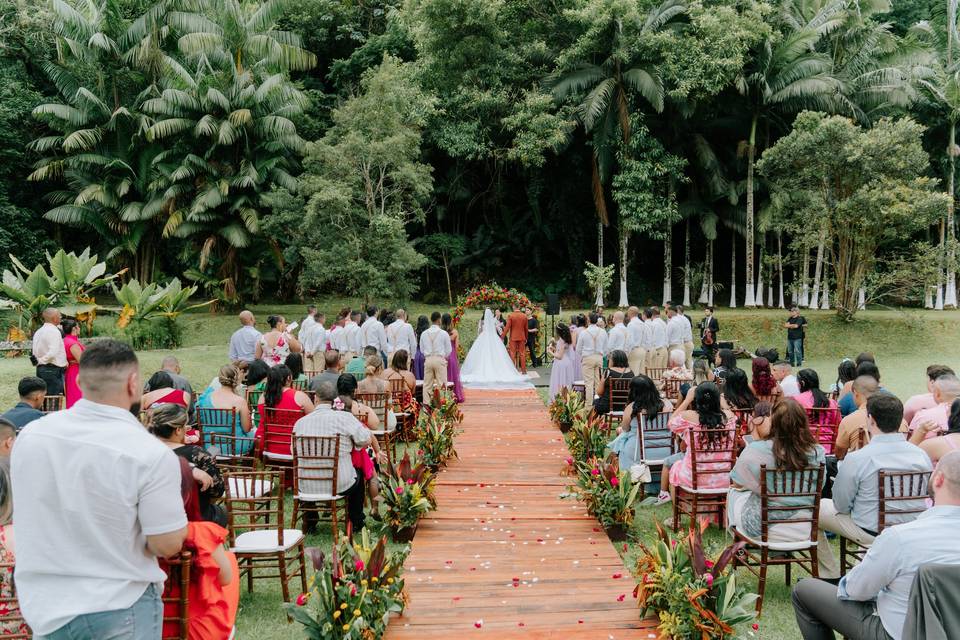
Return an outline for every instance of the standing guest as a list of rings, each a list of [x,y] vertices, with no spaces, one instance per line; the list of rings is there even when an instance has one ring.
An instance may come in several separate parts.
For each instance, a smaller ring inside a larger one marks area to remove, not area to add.
[[[862,561],[839,581],[839,585],[816,578],[803,579],[793,588],[792,599],[798,625],[804,640],[826,640],[834,637],[834,629],[849,640],[902,640],[911,592],[919,566],[933,564],[960,565],[960,547],[957,543],[957,532],[960,527],[960,452],[951,452],[940,461],[929,482],[934,505],[911,522],[887,528],[877,536]]]
[[[550,402],[563,389],[571,389],[576,379],[576,371],[574,362],[578,356],[573,349],[569,327],[563,323],[559,323],[555,330],[556,344],[547,349],[552,358],[549,393]]]
[[[234,437],[251,437],[250,432],[253,427],[250,409],[245,399],[238,391],[241,386],[241,374],[238,368],[231,364],[221,366],[218,376],[219,387],[206,389],[196,402],[197,413],[203,428],[205,440],[204,445],[209,445],[211,440],[205,436],[215,434],[227,435]],[[228,410],[233,409],[235,413],[235,424],[231,427],[226,425],[216,426],[210,426],[211,420],[204,420],[204,409]]]
[[[427,406],[431,405],[434,388],[446,389],[449,356],[452,350],[452,346],[449,334],[440,327],[442,315],[435,310],[431,315],[431,326],[420,335],[420,350],[424,357],[424,366],[423,403]]]
[[[735,353],[730,349],[720,349],[716,351],[715,362],[716,366],[714,370],[714,374],[715,378],[725,378],[728,372],[738,368]]]
[[[348,362],[361,354],[365,345],[361,344],[362,340],[360,323],[362,314],[358,311],[352,311],[344,325],[343,333],[341,335],[339,348],[343,362]]]
[[[530,353],[532,364],[534,368],[538,368],[542,365],[540,357],[538,353],[539,321],[532,308],[528,307],[525,310],[528,320],[527,339],[527,346]]]
[[[683,317],[679,316],[675,307],[671,307],[666,310],[667,318],[666,324],[668,357],[670,352],[676,349],[683,350],[684,334],[687,322]]]
[[[784,325],[787,330],[787,358],[793,366],[799,367],[803,363],[804,349],[805,328],[808,323],[800,313],[798,307],[794,305],[790,310],[790,315]]]
[[[390,348],[385,330],[384,324],[377,317],[378,307],[374,305],[367,306],[367,318],[362,325],[360,329],[361,341],[363,347],[371,346],[376,349],[382,360],[382,364],[386,364],[386,355]]]
[[[782,391],[773,376],[769,362],[766,358],[760,357],[752,359],[752,380],[750,387],[755,395],[767,397],[782,395]]]
[[[340,345],[342,334],[340,333],[343,329],[350,313],[350,308],[343,308],[338,313],[335,322],[331,325],[330,329],[327,333],[327,341],[326,350],[340,350]]]
[[[417,325],[415,331],[415,337],[417,344],[414,358],[413,369],[414,374],[417,380],[424,380],[425,358],[424,354],[420,349],[420,343],[422,335],[431,326],[429,318],[425,315],[420,315],[417,321]]]
[[[242,310],[238,316],[241,327],[232,334],[229,346],[228,359],[232,362],[242,361],[249,363],[258,358],[256,354],[256,349],[262,335],[255,327],[255,315],[248,310]]]
[[[926,381],[927,393],[911,396],[904,404],[904,419],[908,424],[912,422],[915,415],[918,411],[935,407],[938,403],[934,400],[933,393],[933,384],[939,378],[946,375],[956,375],[954,371],[949,367],[944,365],[929,365],[926,370]]]
[[[753,409],[757,402],[757,399],[750,387],[748,383],[746,373],[741,369],[735,368],[730,370],[726,371],[725,382],[722,393],[722,404],[728,409]]]
[[[382,372],[382,377],[386,380],[402,379],[406,389],[411,395],[415,394],[416,386],[416,379],[410,370],[408,353],[404,348],[394,352],[391,362],[391,366]]]
[[[668,343],[667,324],[660,316],[660,311],[658,307],[654,306],[649,309],[653,357],[651,367],[663,369],[667,367],[668,357]],[[650,352],[648,350],[648,360],[650,356]]]
[[[42,409],[46,393],[46,383],[42,378],[30,376],[21,379],[18,384],[19,401],[14,407],[3,413],[1,417],[11,422],[19,430],[34,421],[44,416]]]
[[[451,349],[448,359],[447,375],[448,381],[453,382],[453,389],[454,395],[458,403],[463,403],[465,399],[464,388],[461,379],[459,357],[458,353],[459,335],[457,329],[453,327],[452,316],[448,313],[443,313],[441,320],[441,328],[449,334],[451,343]]]
[[[627,324],[629,352],[628,350],[628,357],[631,369],[635,376],[645,372],[646,348],[646,325],[640,317],[640,310],[635,306],[631,306],[628,310],[627,314],[629,319]]]
[[[371,432],[358,421],[350,412],[333,410],[332,403],[338,396],[336,386],[325,380],[317,385],[317,407],[312,413],[299,419],[294,426],[293,433],[299,436],[340,436],[340,447],[338,457],[338,487],[323,486],[325,481],[328,485],[330,481],[317,480],[314,487],[304,485],[312,481],[300,480],[300,492],[331,495],[335,493],[346,498],[348,515],[354,532],[362,531],[365,523],[364,504],[364,481],[362,476],[357,473],[352,461],[353,449],[367,446],[373,439]],[[305,532],[313,533],[316,529],[317,516],[315,512],[305,511]]]
[[[832,499],[821,500],[819,525],[822,532],[834,532],[865,546],[872,544],[878,529],[879,499],[877,475],[880,470],[922,472],[931,470],[932,466],[928,457],[920,448],[906,441],[905,435],[899,432],[902,420],[902,404],[895,396],[888,394],[874,394],[867,402],[868,427],[871,437],[869,444],[856,451],[849,452],[839,466],[832,488]],[[819,576],[827,578],[839,577],[839,567],[831,546],[822,533],[818,541]],[[916,514],[899,514],[887,513],[887,524],[896,524],[913,519]],[[923,498],[916,501],[899,502],[897,508],[907,510],[923,506]]]
[[[685,365],[688,370],[692,369],[693,361],[692,357],[694,348],[692,328],[693,328],[693,319],[685,315],[685,309],[683,305],[676,305],[678,315],[686,321],[686,325],[683,329],[683,348],[685,355]]]
[[[837,380],[831,388],[831,394],[838,400],[852,391],[852,384],[857,376],[857,368],[855,363],[848,358],[844,358],[838,366],[838,375]]]
[[[330,381],[335,385],[340,375],[341,364],[339,351],[329,350],[325,354],[325,363],[323,371],[319,374],[311,379],[309,384],[311,391],[316,392],[320,383],[324,381]]]
[[[30,629],[24,621],[15,621],[22,616],[20,608],[15,597],[14,569],[13,566],[0,572],[0,598],[9,599],[7,603],[0,605],[0,616],[7,621],[0,622],[0,637],[14,636],[18,635],[26,638],[30,638]],[[9,469],[0,470],[0,562],[8,563],[14,565],[16,561],[16,545],[12,519],[13,503]]]
[[[181,496],[179,463],[174,453],[146,431],[136,418],[141,398],[138,361],[131,347],[118,341],[106,338],[90,346],[81,357],[79,382],[84,396],[71,409],[47,415],[23,431],[16,444],[12,464],[17,540],[16,581],[20,605],[26,621],[36,635],[59,638],[129,637],[160,638],[162,622],[161,584],[167,579],[156,560],[178,554],[188,530]]]
[[[393,354],[401,350],[407,351],[408,357],[408,365],[412,368],[415,355],[417,351],[417,337],[412,326],[407,320],[407,315],[405,309],[397,309],[395,313],[396,320],[386,327],[387,339],[392,353],[388,354],[388,361],[392,363],[393,359]]]
[[[614,351],[621,351],[626,354],[628,350],[627,346],[628,342],[628,332],[624,322],[624,312],[618,311],[613,314],[612,327],[608,333],[606,349],[606,354],[610,354]]]
[[[191,401],[191,394],[175,388],[172,378],[168,372],[160,370],[154,373],[150,378],[144,388],[151,389],[142,395],[141,404],[144,410],[160,404],[169,403],[178,404],[186,409]]]
[[[948,453],[960,448],[960,398],[951,404],[950,415],[948,419],[948,429],[941,435],[933,438],[925,439],[921,437],[916,439],[911,438],[911,442],[918,445],[928,456],[934,465]],[[914,434],[925,431],[922,426]]]
[[[572,317],[572,321],[569,327],[572,341],[571,346],[571,351],[574,356],[575,380],[583,380],[582,358],[578,347],[579,337],[586,329],[587,323],[587,317],[583,314],[578,314]]]
[[[930,438],[947,429],[950,407],[954,400],[960,397],[960,380],[954,375],[949,374],[939,377],[933,384],[933,398],[937,405],[933,407],[917,411],[910,425],[910,430],[914,432],[914,438]],[[917,435],[918,431],[923,431],[922,435]]]
[[[774,363],[772,367],[772,373],[780,388],[784,397],[794,397],[800,394],[800,390],[797,378],[792,372],[791,365],[789,362],[780,360]]]
[[[585,387],[585,396],[588,403],[592,403],[596,393],[596,389],[599,382],[603,358],[606,348],[607,335],[596,323],[598,319],[597,313],[590,313],[589,318],[589,326],[578,334],[578,348]]]
[[[36,375],[47,383],[47,395],[64,395],[64,376],[68,363],[66,351],[59,325],[62,319],[60,312],[56,308],[48,307],[42,312],[43,324],[33,335],[32,344],[32,354],[36,367]]]
[[[314,316],[306,316],[312,320],[312,324],[307,325],[306,319],[300,329],[299,334],[303,349],[305,367],[312,371],[318,372],[324,370],[327,339],[327,332],[324,326],[325,322],[325,314],[317,313],[314,306]]]
[[[628,402],[623,411],[623,417],[617,431],[618,435],[608,445],[609,449],[617,455],[620,468],[626,470],[640,462],[642,457],[637,435],[643,432],[641,421],[653,419],[661,412],[668,412],[673,409],[670,401],[662,398],[654,382],[647,375],[642,374],[632,378],[629,388]],[[657,457],[657,453],[649,450],[646,457],[652,459]]]
[[[287,332],[287,324],[285,318],[279,315],[270,315],[268,319],[268,325],[272,328],[269,332],[262,335],[257,343],[255,354],[257,359],[261,359],[271,367],[280,366],[291,352],[299,354],[302,350],[302,346],[299,341]]]
[[[61,329],[63,333],[63,340],[68,364],[65,374],[65,402],[66,408],[70,408],[78,399],[82,397],[82,393],[77,383],[77,378],[79,371],[79,361],[84,349],[79,340],[80,329],[78,324],[75,320],[67,318],[61,321]]]
[[[624,379],[629,380],[635,376],[629,366],[629,362],[625,352],[620,349],[610,352],[608,366],[604,375],[602,371],[600,382],[597,388],[597,397],[593,402],[593,409],[596,414],[601,415],[608,413],[611,409],[609,403],[610,399],[608,386],[610,380]]]
[[[508,316],[505,327],[505,338],[508,344],[508,349],[511,360],[517,367],[521,373],[526,373],[526,354],[527,328],[528,324],[526,315],[520,310],[519,305],[514,304],[512,313]]]
[[[709,362],[713,360],[717,347],[717,335],[720,329],[719,324],[714,315],[714,307],[708,305],[704,311],[704,317],[699,324],[701,347]]]
[[[769,423],[769,434],[763,439],[755,439],[748,443],[739,456],[730,474],[731,485],[727,500],[728,526],[756,540],[762,536],[761,519],[761,465],[770,471],[779,470],[798,472],[808,468],[824,465],[826,460],[823,447],[816,443],[807,425],[807,417],[803,408],[792,399],[785,399],[774,408]],[[767,533],[768,540],[778,542],[800,542],[810,539],[810,522],[773,524]],[[772,512],[771,519],[786,519],[790,517],[811,517],[813,509],[818,507],[812,498],[788,498],[773,499],[775,507],[811,507],[806,511]],[[793,482],[793,474],[788,474],[786,484]]]

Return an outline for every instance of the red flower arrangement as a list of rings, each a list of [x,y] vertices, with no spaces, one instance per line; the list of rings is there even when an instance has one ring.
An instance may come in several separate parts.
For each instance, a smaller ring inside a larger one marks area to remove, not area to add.
[[[533,309],[534,315],[539,315],[540,308],[532,303],[527,295],[512,288],[508,289],[500,286],[495,283],[488,283],[476,287],[459,296],[452,314],[453,326],[458,326],[464,314],[465,310],[485,306],[492,306],[496,307],[517,305],[521,307],[529,307]]]

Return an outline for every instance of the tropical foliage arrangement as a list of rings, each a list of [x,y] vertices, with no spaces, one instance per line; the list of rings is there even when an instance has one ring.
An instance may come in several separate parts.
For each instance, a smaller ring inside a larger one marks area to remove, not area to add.
[[[383,507],[383,521],[390,530],[396,539],[407,536],[412,536],[420,518],[437,507],[434,492],[434,475],[423,460],[419,460],[414,466],[407,451],[399,464],[388,465],[380,475],[382,503]]]
[[[625,539],[631,529],[636,515],[635,508],[639,492],[643,485],[632,481],[629,471],[620,469],[615,457],[611,455],[608,459],[590,458],[583,462],[576,462],[577,475],[573,494],[585,504],[589,513],[597,518],[607,530],[612,539],[619,540]]]
[[[458,425],[462,422],[463,416],[451,392],[437,389],[434,393],[434,404],[430,407],[423,405],[414,430],[418,452],[418,456],[422,456],[423,463],[431,470],[436,471],[452,457],[458,456],[454,446],[456,436],[461,432]]]
[[[175,278],[163,286],[151,282],[145,286],[135,279],[131,279],[119,288],[113,285],[114,294],[119,304],[123,305],[116,324],[123,334],[130,339],[135,349],[162,349],[175,348],[181,346],[181,330],[177,322],[177,317],[185,311],[210,305],[215,301],[211,301],[191,305],[189,300],[198,290],[197,286],[182,287],[179,279]]]
[[[598,458],[603,458],[608,444],[611,438],[610,434],[604,427],[602,418],[595,416],[582,417],[582,414],[574,420],[572,428],[565,435],[567,447],[574,461],[579,462],[585,462],[589,459]]]
[[[400,551],[388,554],[386,538],[381,536],[373,545],[365,528],[351,543],[348,536],[341,537],[329,556],[315,548],[308,549],[314,570],[309,591],[299,596],[294,603],[286,604],[285,608],[293,619],[303,625],[306,637],[312,640],[365,640],[382,637],[392,614],[402,612],[406,604],[402,574],[402,566],[406,552]]]
[[[567,431],[577,422],[584,422],[586,419],[586,409],[583,398],[580,393],[571,390],[565,387],[560,390],[548,407],[548,412],[551,420],[563,431]]]
[[[714,640],[742,637],[739,627],[753,620],[755,615],[753,604],[757,597],[740,586],[730,564],[743,542],[733,544],[724,549],[715,560],[708,559],[701,535],[707,524],[705,520],[692,526],[688,534],[680,539],[657,523],[658,539],[650,548],[641,542],[641,553],[637,561],[636,571],[639,581],[634,593],[644,617],[651,612],[658,616],[661,635],[671,639],[700,638]]]

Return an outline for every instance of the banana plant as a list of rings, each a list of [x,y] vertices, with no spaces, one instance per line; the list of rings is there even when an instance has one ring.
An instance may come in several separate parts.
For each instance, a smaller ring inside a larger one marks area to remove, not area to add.
[[[189,304],[189,299],[198,289],[197,285],[183,288],[179,279],[175,278],[162,287],[155,283],[143,285],[136,279],[132,279],[119,288],[113,287],[114,293],[118,302],[123,305],[117,324],[118,328],[125,328],[131,321],[142,322],[157,317],[165,317],[173,320],[183,312],[212,304],[213,300],[195,304]]]

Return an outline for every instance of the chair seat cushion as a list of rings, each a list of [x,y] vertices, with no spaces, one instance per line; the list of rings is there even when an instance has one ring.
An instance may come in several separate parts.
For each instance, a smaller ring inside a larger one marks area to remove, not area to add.
[[[284,454],[264,451],[263,455],[267,460],[274,461],[287,461],[292,462],[293,458],[292,454]]]
[[[271,491],[272,487],[270,482],[263,480],[257,480],[250,478],[246,478],[228,477],[230,496],[235,499],[254,499],[262,497],[266,495]]]
[[[732,532],[741,539],[746,541],[751,545],[758,547],[765,547],[774,551],[796,551],[807,550],[817,546],[817,542],[811,542],[809,538],[796,541],[778,541],[764,542],[756,538],[748,536],[734,527],[731,527]]]
[[[304,538],[303,532],[296,529],[284,529],[283,534],[283,545],[276,544],[278,539],[276,529],[266,529],[268,530],[249,531],[238,536],[230,550],[235,553],[274,553],[288,550],[300,543]]]
[[[305,493],[301,492],[296,494],[295,498],[299,501],[308,502],[327,502],[344,499],[344,496],[340,495],[332,495],[328,493]]]
[[[730,489],[726,488],[706,488],[694,489],[682,486],[677,486],[677,490],[687,493],[692,494],[711,496],[722,495],[726,495]]]

